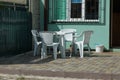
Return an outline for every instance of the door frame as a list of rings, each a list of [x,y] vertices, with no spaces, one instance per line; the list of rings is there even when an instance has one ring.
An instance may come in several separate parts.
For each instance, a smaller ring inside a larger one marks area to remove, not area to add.
[[[113,0],[110,0],[110,48],[114,47],[112,45],[112,39],[113,41],[112,37],[112,33],[113,35],[112,31],[113,19]]]

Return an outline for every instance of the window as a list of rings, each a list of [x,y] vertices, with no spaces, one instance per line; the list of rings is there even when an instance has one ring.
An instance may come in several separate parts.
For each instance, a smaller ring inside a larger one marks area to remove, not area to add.
[[[85,5],[86,3],[85,8],[86,6],[85,11],[85,16],[86,14],[85,19],[98,19],[98,8],[99,4],[98,6],[99,2],[98,1],[100,0],[86,0]]]
[[[71,0],[71,18],[81,18],[82,16],[81,17],[82,8],[81,10],[82,6],[82,0]]]
[[[102,20],[103,18],[101,17],[104,17],[104,7],[103,3],[104,3],[103,1],[105,0],[49,0],[52,1],[49,5],[52,5],[50,6],[49,6],[50,14],[49,12],[50,19],[49,17],[50,21],[61,22],[99,22],[101,18]]]

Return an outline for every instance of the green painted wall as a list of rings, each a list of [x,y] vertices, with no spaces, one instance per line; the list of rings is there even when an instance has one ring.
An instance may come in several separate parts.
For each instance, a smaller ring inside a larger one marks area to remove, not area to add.
[[[110,20],[110,9],[109,11],[110,7],[110,0],[106,0],[105,4],[105,8],[100,8],[102,9],[98,12],[101,14],[102,13],[106,13],[104,14],[100,15],[104,17],[101,18],[103,18],[101,22],[105,22],[102,24],[98,24],[88,23],[90,24],[86,23],[87,24],[83,23],[85,24],[79,23],[59,23],[53,24],[55,23],[49,23],[48,26],[48,30],[52,31],[68,28],[73,28],[77,29],[77,31],[78,35],[81,31],[88,30],[93,30],[94,32],[94,33],[91,38],[91,42],[90,45],[92,49],[95,49],[95,45],[98,44],[104,44],[105,48],[109,50],[110,45],[109,47],[109,45],[110,41],[109,43],[110,37],[110,22],[109,24]],[[102,10],[105,9],[105,12],[100,11]],[[103,5],[103,4],[104,3],[100,4]],[[41,13],[43,14],[42,11]]]
[[[40,30],[44,30],[44,0],[40,0]]]

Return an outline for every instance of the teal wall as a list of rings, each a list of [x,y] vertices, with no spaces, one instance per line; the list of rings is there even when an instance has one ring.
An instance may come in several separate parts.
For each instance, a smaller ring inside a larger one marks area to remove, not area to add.
[[[40,30],[44,30],[44,0],[40,0]]]
[[[109,39],[110,41],[110,22],[109,24],[110,20],[110,9],[109,11],[110,7],[110,0],[106,0],[105,5],[105,9],[104,7],[105,11],[104,13],[106,14],[101,15],[104,17],[104,21],[103,19],[104,23],[102,24],[98,24],[88,23],[90,24],[86,23],[82,24],[83,23],[59,23],[53,24],[55,23],[49,23],[48,26],[48,30],[52,31],[57,30],[68,28],[73,28],[77,29],[77,31],[78,35],[81,31],[88,30],[93,30],[94,32],[94,34],[92,36],[90,45],[92,49],[95,49],[95,45],[98,44],[104,44],[105,47],[108,51],[110,46],[109,43],[110,45]],[[100,14],[103,12],[99,11]],[[43,14],[43,12],[40,13]]]

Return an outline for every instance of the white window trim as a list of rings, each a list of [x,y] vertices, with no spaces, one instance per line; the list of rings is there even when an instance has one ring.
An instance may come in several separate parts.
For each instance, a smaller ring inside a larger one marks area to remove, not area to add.
[[[93,19],[95,20],[91,19],[88,19],[90,20],[85,19],[85,0],[82,0],[82,12],[81,16],[83,17],[79,18],[71,18],[71,0],[66,0],[67,4],[66,2],[67,6],[66,4],[66,20],[55,20],[53,21],[62,22],[99,22],[99,19],[95,19],[97,20]]]
[[[57,19],[59,20],[54,20],[52,21],[59,22],[99,22],[99,20],[98,19],[94,20],[90,20],[89,18],[89,20],[85,19],[87,20],[76,19],[72,19],[68,20],[67,19],[65,20],[61,20]]]
[[[69,21],[84,21],[85,19],[85,0],[82,0],[82,12],[81,16],[83,17],[79,18],[71,18],[71,0],[67,0],[67,1],[66,5],[67,3],[66,8],[66,16],[67,14],[66,19]]]
[[[95,22],[99,22],[100,21],[98,17],[98,19],[85,19],[85,0],[82,0],[82,12],[81,16],[83,17],[79,18],[71,18],[71,0],[66,0],[66,19],[64,20],[58,19],[56,20],[55,21],[53,16],[53,21],[58,22],[92,22],[90,23]],[[54,12],[52,12],[52,15],[54,15]],[[52,8],[54,8],[54,5],[52,5],[53,7]],[[53,1],[54,3],[54,0]],[[100,1],[101,0],[99,0],[99,1]],[[55,9],[53,9],[53,10],[54,10]]]
[[[85,20],[85,0],[82,0],[82,20]]]

